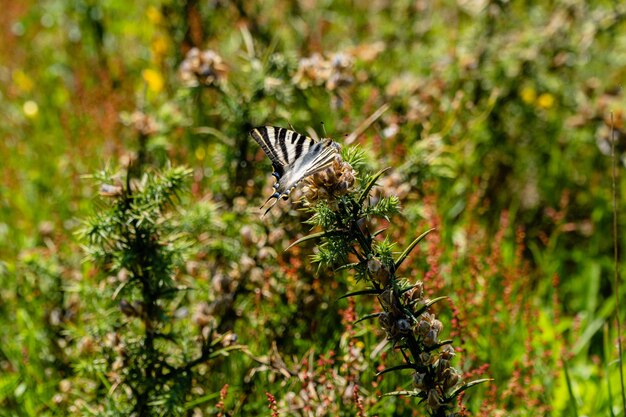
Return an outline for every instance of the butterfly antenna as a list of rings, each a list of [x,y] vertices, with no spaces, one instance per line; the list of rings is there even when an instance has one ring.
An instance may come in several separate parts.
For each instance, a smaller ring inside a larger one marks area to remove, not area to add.
[[[288,124],[291,130],[295,131],[296,130],[290,122],[288,122]]]
[[[325,138],[328,137],[325,127],[325,123],[323,121],[319,123],[321,123],[323,133]]]

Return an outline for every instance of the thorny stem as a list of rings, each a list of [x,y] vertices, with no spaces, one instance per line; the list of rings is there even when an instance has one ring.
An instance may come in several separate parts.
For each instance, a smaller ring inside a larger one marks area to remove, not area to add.
[[[353,217],[350,222],[351,228],[350,232],[355,238],[363,252],[365,259],[369,259],[374,253],[372,246],[373,240],[366,224],[358,225],[361,218],[361,214],[357,206],[357,210],[352,211]],[[406,347],[414,359],[407,356],[403,347],[399,348],[406,362],[412,365],[418,362],[419,356],[424,350],[420,346],[413,333],[410,333],[405,336]],[[434,376],[430,367],[415,365],[415,369],[420,369],[426,371],[429,379],[434,380]],[[394,307],[400,311],[405,311],[405,307],[402,303],[399,297],[394,297],[392,302],[396,303]],[[446,417],[446,408],[441,406],[434,414],[431,414],[432,417]],[[396,278],[395,273],[395,267],[390,269],[389,285],[393,286]],[[383,291],[378,283],[372,280],[371,283],[380,295]],[[444,393],[443,398],[443,402],[449,402],[450,398],[447,398]],[[351,201],[356,207],[356,201]]]

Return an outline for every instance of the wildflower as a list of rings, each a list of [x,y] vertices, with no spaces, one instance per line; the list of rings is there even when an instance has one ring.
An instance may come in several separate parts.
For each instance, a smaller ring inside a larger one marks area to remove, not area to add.
[[[150,136],[158,131],[158,125],[155,119],[151,116],[141,111],[135,110],[130,116],[129,124],[137,131],[142,135],[146,136]]]
[[[163,90],[165,82],[163,77],[161,73],[154,69],[146,69],[142,71],[142,76],[147,85],[149,90],[158,93]]]
[[[337,53],[332,56],[330,61],[331,65],[331,69],[330,74],[326,83],[326,88],[331,91],[343,86],[347,86],[353,82],[352,69],[354,59],[352,57],[344,53]]]
[[[179,74],[182,81],[187,87],[208,86],[216,85],[226,78],[228,72],[228,68],[221,56],[212,50],[207,50],[201,51],[197,48],[192,48],[187,54],[179,69]]]
[[[23,104],[23,111],[26,116],[30,118],[34,118],[38,113],[39,111],[38,105],[35,101],[29,100]]]
[[[123,188],[121,185],[103,184],[102,183],[99,190],[99,194],[104,197],[115,197],[119,196],[123,194]]]
[[[539,96],[537,100],[537,104],[540,108],[547,109],[553,107],[555,100],[554,96],[548,93],[544,93]]]
[[[528,86],[523,88],[520,92],[520,96],[523,102],[527,104],[531,104],[535,102],[537,96],[534,88]]]
[[[292,82],[299,87],[303,89],[307,88],[313,85],[323,85],[330,76],[331,69],[330,68],[330,63],[318,53],[316,53],[311,56],[301,59],[298,64],[298,68],[296,74],[292,77]]]
[[[292,80],[293,84],[303,89],[313,86],[319,86],[324,85],[327,90],[332,91],[344,86],[350,85],[354,81],[353,70],[354,57],[349,54],[340,52],[334,54],[328,59],[317,52],[309,57],[302,58],[298,64],[298,69]]]
[[[358,59],[363,61],[368,62],[375,60],[378,56],[381,53],[385,50],[386,46],[384,42],[380,41],[369,44],[362,44],[348,49],[348,53],[352,56]]]

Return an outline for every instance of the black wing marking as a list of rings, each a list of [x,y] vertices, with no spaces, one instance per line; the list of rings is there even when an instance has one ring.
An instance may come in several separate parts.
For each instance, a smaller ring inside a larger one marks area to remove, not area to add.
[[[262,127],[256,128],[250,131],[251,136],[261,147],[265,153],[270,159],[275,167],[278,166],[283,167],[288,164],[279,156],[278,151],[275,146],[276,131],[278,128],[268,126],[266,127]]]
[[[326,169],[332,165],[338,149],[330,142],[326,143],[318,142],[306,136],[285,128],[270,126],[264,126],[253,129],[250,133],[252,137],[261,147],[272,162],[277,181],[274,185],[276,192],[269,197],[262,207],[273,198],[277,200],[264,212],[266,213],[278,202],[279,198],[286,198],[295,186],[304,178]]]

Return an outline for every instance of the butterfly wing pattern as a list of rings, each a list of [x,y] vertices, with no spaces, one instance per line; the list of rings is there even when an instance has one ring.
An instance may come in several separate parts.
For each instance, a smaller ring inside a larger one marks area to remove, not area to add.
[[[289,194],[302,179],[326,169],[332,165],[337,151],[337,145],[330,140],[318,141],[299,133],[280,127],[264,126],[250,130],[250,135],[261,147],[272,163],[274,170],[272,175],[276,177],[277,181],[274,185],[275,192],[267,200],[262,207],[273,198],[277,200],[266,210],[264,215],[277,203],[279,198],[287,199]]]

